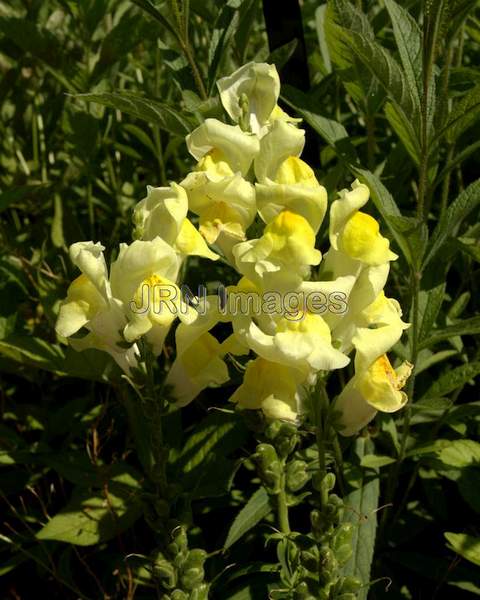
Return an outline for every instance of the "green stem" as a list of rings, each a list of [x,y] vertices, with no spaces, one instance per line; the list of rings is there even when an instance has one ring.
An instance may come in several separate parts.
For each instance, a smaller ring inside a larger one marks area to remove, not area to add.
[[[286,493],[285,488],[285,471],[283,470],[280,481],[280,491],[277,497],[277,506],[279,526],[282,533],[289,534],[291,530],[290,529],[288,509]]]
[[[332,443],[334,452],[335,460],[336,473],[336,477],[339,487],[341,495],[345,497],[345,485],[343,473],[343,459],[342,452],[338,437],[338,434],[334,431]]]
[[[198,90],[202,100],[206,100],[208,96],[202,77],[193,56],[191,47],[188,41],[182,39],[181,44],[182,50],[192,70],[192,73]]]
[[[157,160],[159,168],[161,182],[162,186],[167,184],[167,179],[160,133],[159,125],[153,125],[153,134]],[[155,76],[154,83],[155,97],[160,97],[160,51],[157,47],[155,58]]]
[[[322,481],[326,474],[326,437],[328,424],[326,418],[329,403],[324,380],[320,379],[317,385],[318,395],[314,400],[312,407],[312,414],[314,423],[318,453],[319,469],[319,480]]]
[[[166,470],[166,454],[164,444],[162,425],[162,414],[163,404],[157,396],[155,386],[153,363],[154,357],[151,351],[143,344],[143,357],[145,362],[146,376],[146,393],[144,397],[144,411],[147,418],[150,422],[151,440],[153,463],[151,467],[151,478],[157,485],[160,497],[165,497],[167,485]]]

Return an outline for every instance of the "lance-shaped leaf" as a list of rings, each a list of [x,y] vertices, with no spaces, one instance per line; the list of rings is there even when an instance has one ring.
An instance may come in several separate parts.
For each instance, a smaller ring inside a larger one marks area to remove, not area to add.
[[[391,19],[395,39],[406,78],[412,92],[416,97],[418,104],[423,93],[421,76],[422,72],[422,53],[421,32],[417,23],[406,9],[401,6],[394,0],[386,0],[385,4]]]
[[[271,511],[269,496],[263,487],[257,490],[249,500],[246,505],[242,508],[233,522],[228,533],[224,546],[225,551],[237,541],[246,533],[255,526]]]
[[[151,100],[141,96],[126,92],[118,92],[114,93],[105,92],[101,93],[93,93],[79,94],[74,97],[84,100],[98,103],[109,107],[114,108],[148,122],[156,124],[162,129],[176,135],[183,136],[187,135],[194,127],[196,123],[192,119],[188,117],[166,104]]]
[[[445,213],[444,218],[439,221],[431,237],[424,259],[423,268],[434,258],[444,243],[455,231],[460,224],[480,203],[480,178],[464,190],[449,207]]]
[[[368,584],[370,580],[370,573],[374,550],[377,524],[376,510],[378,506],[379,492],[379,482],[378,475],[371,477],[372,470],[362,472],[362,479],[356,483],[360,486],[344,498],[344,505],[350,509],[345,511],[345,519],[357,526],[354,535],[352,545],[353,555],[343,569],[343,575],[358,577],[364,585],[358,595],[358,600],[367,600]],[[360,437],[355,442],[355,453],[360,461],[373,454],[374,448],[370,439]]]

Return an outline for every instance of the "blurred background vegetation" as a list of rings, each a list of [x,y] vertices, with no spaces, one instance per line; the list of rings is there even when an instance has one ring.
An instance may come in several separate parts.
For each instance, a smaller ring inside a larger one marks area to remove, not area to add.
[[[188,14],[172,2],[93,0],[14,0],[0,3],[0,395],[3,422],[0,426],[0,485],[2,506],[0,584],[2,598],[161,598],[159,587],[143,558],[158,545],[149,524],[149,425],[135,399],[106,355],[93,351],[76,354],[56,340],[54,325],[59,303],[75,273],[68,260],[67,246],[79,240],[105,241],[110,249],[131,238],[131,207],[145,195],[145,185],[159,186],[182,179],[192,166],[183,139],[203,117],[221,115],[214,80],[250,60],[275,62],[281,71],[285,107],[305,118],[308,127],[308,158],[332,199],[363,167],[392,193],[405,220],[388,223],[399,239],[409,240],[411,256],[393,264],[389,294],[399,299],[407,314],[413,294],[409,272],[426,252],[426,230],[438,231],[444,243],[425,266],[419,299],[425,343],[418,356],[416,401],[405,436],[408,452],[397,462],[398,428],[406,432],[403,416],[382,416],[368,432],[376,447],[376,461],[359,464],[357,443],[344,442],[347,478],[380,477],[379,522],[372,578],[384,578],[369,591],[369,598],[469,598],[480,593],[479,568],[445,545],[445,530],[478,535],[480,456],[475,440],[479,433],[480,403],[472,380],[480,370],[478,342],[470,334],[479,333],[479,206],[480,14],[478,1],[430,2],[428,10],[446,11],[439,20],[426,20],[423,2],[409,0],[401,3],[416,22],[424,22],[424,52],[435,35],[431,64],[436,102],[428,104],[432,142],[428,156],[390,57],[403,62],[405,49],[414,42],[414,25],[394,15],[384,1],[335,2],[329,9],[315,0],[301,1],[304,40],[291,41],[300,23],[267,33],[261,0],[190,0]],[[195,516],[191,539],[210,553],[222,548],[231,520],[259,484],[247,459],[255,446],[243,420],[206,410],[212,405],[221,406],[231,389],[208,392],[168,424],[172,473],[184,472],[183,512]],[[276,553],[250,532],[239,546],[211,556],[205,565],[212,598],[238,600],[267,598]],[[71,515],[87,496],[103,525],[91,531],[84,522],[74,540],[68,527],[46,542],[39,533],[59,510]],[[363,54],[350,52],[339,30],[377,42],[386,51],[385,72],[367,69],[368,56],[378,67],[382,56],[363,45]],[[202,270],[190,263],[191,282],[214,284],[228,276],[218,267]],[[195,488],[199,463],[190,464],[186,450],[221,455],[222,460],[200,464],[203,484]],[[457,456],[445,456],[434,443],[438,439],[456,443]],[[299,80],[294,61],[308,59],[309,80]],[[394,20],[402,24],[407,46],[399,48]],[[422,176],[426,182],[420,216],[417,205]],[[407,341],[397,347],[398,357],[408,356]],[[114,504],[115,519],[107,514],[105,498]],[[376,518],[364,504],[359,518]],[[463,193],[461,204],[450,210],[454,199]],[[264,2],[267,17],[273,3]],[[381,211],[381,190],[375,208]]]

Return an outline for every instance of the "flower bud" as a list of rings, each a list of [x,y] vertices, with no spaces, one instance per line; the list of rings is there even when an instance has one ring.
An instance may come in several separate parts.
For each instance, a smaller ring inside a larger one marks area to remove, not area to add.
[[[294,492],[298,491],[306,484],[309,479],[309,475],[307,471],[307,463],[303,461],[299,460],[294,460],[287,465],[286,472],[286,484],[289,491]]]
[[[332,547],[335,553],[335,555],[340,565],[346,564],[351,557],[352,553],[352,544],[354,529],[352,523],[343,523],[338,528],[334,536]]]
[[[306,582],[302,582],[295,588],[294,595],[294,600],[315,600],[315,596],[312,595],[309,590],[308,586]]]
[[[199,585],[191,592],[190,599],[188,600],[208,600],[208,594],[209,588],[208,584],[204,583],[203,583]]]
[[[332,547],[335,551],[340,547],[346,545],[351,546],[352,544],[354,529],[353,523],[342,523],[337,529],[335,533],[333,542]]]
[[[339,593],[343,594],[348,593],[355,593],[359,590],[361,586],[361,582],[358,578],[351,576],[346,576],[341,579],[339,583],[339,587],[338,589]]]
[[[171,600],[188,600],[189,598],[188,594],[183,591],[179,589],[175,589],[171,594],[170,596]]]
[[[319,553],[320,567],[322,571],[334,572],[337,567],[337,561],[334,553],[332,549],[326,546],[321,548]]]
[[[205,550],[197,548],[198,549],[193,549],[189,551],[187,558],[187,564],[194,566],[202,566],[205,561],[207,557],[207,553]]]
[[[181,576],[180,580],[183,588],[190,591],[194,590],[199,584],[203,582],[204,576],[204,571],[202,567],[192,567],[185,570]]]
[[[278,494],[280,490],[281,467],[275,449],[271,444],[262,444],[257,445],[256,452],[252,457],[258,466],[260,476],[264,485],[271,494]]]
[[[176,579],[176,575],[174,567],[167,560],[163,559],[159,560],[156,560],[153,566],[153,573],[154,577],[161,580],[164,587],[168,589],[171,589],[175,587]]]
[[[276,450],[281,458],[285,458],[294,451],[298,441],[297,427],[291,423],[281,423],[278,433],[275,438],[274,443]]]
[[[307,551],[301,551],[300,556],[300,562],[308,571],[315,572],[318,570],[318,555],[313,552]]]

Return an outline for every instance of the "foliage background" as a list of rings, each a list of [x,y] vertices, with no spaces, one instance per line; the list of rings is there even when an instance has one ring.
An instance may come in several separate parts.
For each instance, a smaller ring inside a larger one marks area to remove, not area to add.
[[[39,592],[53,598],[152,598],[161,592],[146,564],[159,543],[149,518],[155,492],[148,475],[151,462],[150,427],[136,397],[107,358],[94,350],[77,354],[55,340],[54,326],[58,305],[74,275],[66,250],[75,240],[108,240],[108,250],[131,238],[130,208],[144,195],[146,183],[157,186],[182,178],[192,167],[183,138],[202,118],[221,114],[213,82],[249,60],[277,62],[284,85],[283,102],[309,124],[307,157],[332,198],[357,175],[371,187],[373,202],[401,258],[393,265],[389,286],[415,324],[396,350],[398,358],[414,358],[417,365],[412,407],[398,415],[380,417],[359,440],[343,440],[345,491],[361,483],[364,497],[357,499],[358,542],[354,558],[367,575],[375,537],[371,580],[384,578],[369,589],[368,598],[469,598],[480,593],[480,576],[474,562],[465,559],[465,537],[447,545],[445,531],[478,537],[480,446],[478,442],[480,407],[473,378],[479,373],[479,239],[478,208],[480,201],[478,121],[480,110],[480,13],[477,1],[346,2],[339,0],[320,6],[316,0],[304,0],[301,7],[305,43],[290,43],[298,20],[273,41],[281,47],[270,54],[262,7],[258,0],[190,1],[189,13],[175,11],[178,4],[99,0],[16,0],[0,3],[0,388],[3,423],[0,427],[0,482],[2,505],[0,586],[4,598],[31,598]],[[260,485],[251,459],[257,434],[240,417],[207,410],[213,406],[224,407],[231,388],[208,391],[180,414],[169,416],[166,428],[172,479],[179,483],[177,511],[193,523],[191,543],[211,553],[205,567],[213,598],[232,600],[266,597],[278,584],[274,543],[264,547],[270,517],[243,524],[244,538],[222,553],[232,521]],[[191,261],[188,275],[190,283],[208,282],[212,289],[229,274]],[[90,528],[74,522],[81,498],[90,498],[97,519]],[[291,509],[300,530],[309,530],[307,500]],[[47,521],[62,511],[68,515],[67,524],[45,538]],[[299,452],[309,461],[314,455],[314,437],[305,430]],[[307,59],[311,82],[294,77]],[[343,383],[334,377],[328,384],[332,397]],[[169,343],[164,360],[167,364],[173,348]]]

